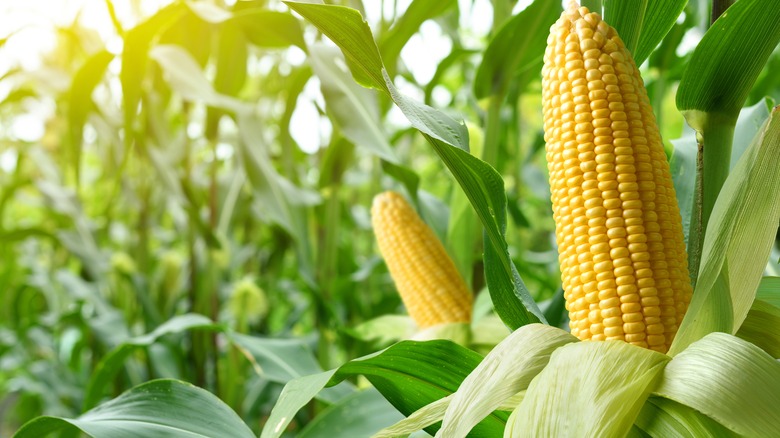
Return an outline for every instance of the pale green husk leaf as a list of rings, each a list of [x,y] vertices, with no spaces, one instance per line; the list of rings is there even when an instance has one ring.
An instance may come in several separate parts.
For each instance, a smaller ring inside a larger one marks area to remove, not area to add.
[[[740,436],[716,421],[694,409],[671,400],[660,397],[651,396],[644,405],[634,425],[652,437],[667,438],[673,437],[688,438],[728,438]]]
[[[645,401],[657,382],[665,364],[670,360],[668,356],[620,341],[569,343],[553,353],[548,365],[531,383],[523,400],[509,421],[504,435],[511,438],[548,436],[552,437],[599,436],[622,437],[630,433],[633,424]]]
[[[656,393],[702,412],[740,435],[758,437],[777,436],[780,426],[780,363],[758,347],[734,336],[722,333],[711,333],[676,356],[666,368]]]
[[[475,425],[500,406],[503,402],[519,392],[527,388],[531,381],[548,363],[553,352],[563,345],[574,342],[576,338],[567,332],[560,329],[540,324],[531,324],[519,328],[491,351],[480,364],[461,384],[445,414],[442,426],[436,437],[456,438],[465,437]]]

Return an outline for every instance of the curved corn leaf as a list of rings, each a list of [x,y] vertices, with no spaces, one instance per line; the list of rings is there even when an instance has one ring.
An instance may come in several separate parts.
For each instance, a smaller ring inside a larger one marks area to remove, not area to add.
[[[423,22],[436,17],[446,12],[451,8],[457,6],[457,1],[453,0],[441,0],[437,1],[423,0],[413,0],[406,9],[403,14],[381,38],[378,45],[389,71],[395,71],[395,66],[402,49],[413,35],[418,32]]]
[[[266,48],[284,48],[294,45],[305,51],[307,50],[300,21],[287,12],[281,12],[258,8],[249,8],[234,13],[232,21],[236,22],[244,29],[245,35],[250,43],[256,46]]]
[[[676,96],[677,108],[685,114],[690,125],[698,131],[702,130],[700,113],[717,115],[727,120],[735,121],[747,97],[752,86],[769,56],[780,40],[780,11],[775,0],[745,0],[737,2],[718,18],[712,25],[696,48],[683,74]]]
[[[292,339],[264,338],[245,335],[238,333],[228,333],[227,337],[233,345],[241,350],[244,356],[249,359],[256,373],[261,377],[271,382],[285,384],[295,379],[322,372],[321,368],[314,355],[304,339]],[[346,382],[318,394],[316,398],[329,403],[337,403],[354,391],[354,386]]]
[[[628,50],[633,54],[636,50],[647,7],[650,2],[647,0],[603,0],[603,15],[604,21],[614,27]]]
[[[774,436],[780,428],[780,412],[777,408],[780,403],[780,363],[756,346],[734,336],[723,333],[712,333],[692,344],[674,358],[665,369],[662,380],[654,393],[695,409],[707,415],[738,434],[746,436]]]
[[[18,438],[39,438],[56,431],[77,429],[94,438],[152,438],[181,436],[218,438],[228,436],[238,438],[253,438],[254,434],[235,412],[210,392],[181,381],[165,379],[145,383],[129,390],[118,397],[74,419],[55,417],[39,417],[25,424],[13,437]]]
[[[320,43],[312,45],[308,58],[314,72],[320,80],[322,92],[327,106],[327,111],[332,121],[336,123],[345,137],[356,146],[391,163],[398,165],[399,161],[394,150],[390,144],[380,122],[379,108],[375,93],[360,86],[352,79],[341,52],[337,48]]]
[[[157,62],[166,74],[169,85],[185,99],[193,101],[201,101],[213,107],[236,112],[247,112],[251,111],[251,106],[233,97],[217,92],[204,74],[194,58],[184,49],[179,46],[171,45],[157,45],[149,51],[149,56]]]
[[[505,437],[572,436],[624,436],[628,434],[642,407],[670,358],[665,355],[620,341],[574,343],[562,346],[553,353],[549,363],[531,383],[522,402],[515,411],[512,429],[508,427]]]
[[[92,93],[103,77],[109,63],[114,59],[114,55],[107,51],[102,50],[88,58],[75,74],[69,92],[69,104],[68,119],[70,127],[70,153],[71,163],[75,171],[76,181],[79,185],[80,168],[83,134],[83,128],[89,114],[93,108]]]
[[[422,407],[404,419],[387,428],[381,430],[375,434],[372,438],[388,438],[407,435],[421,430],[441,421],[455,394],[442,398]]]
[[[498,314],[507,325],[514,329],[528,323],[545,320],[529,293],[509,256],[507,243],[504,236],[506,225],[506,199],[502,178],[491,166],[468,153],[468,135],[465,125],[428,106],[416,102],[399,93],[385,71],[370,29],[356,10],[339,6],[286,2],[295,11],[302,15],[336,43],[344,53],[355,80],[363,85],[387,92],[409,120],[424,136],[451,172],[469,198],[485,228],[486,239],[485,252],[486,280]]]
[[[431,341],[425,342],[403,341],[381,352],[348,362],[337,369],[292,380],[286,385],[263,430],[262,438],[280,437],[296,412],[312,399],[324,387],[334,385],[351,376],[364,375],[396,409],[407,416],[422,408],[455,392],[467,375],[477,367],[482,357],[474,352],[449,341]],[[485,436],[493,436],[501,433],[508,415],[494,412],[475,427],[475,433]],[[436,425],[427,429],[431,433],[436,432]]]
[[[637,65],[641,65],[650,55],[669,32],[684,9],[689,0],[583,0],[582,5],[587,7],[592,11],[601,13],[605,20],[617,30],[625,45],[632,54]]]
[[[319,373],[305,376],[292,380],[285,385],[264,426],[260,438],[278,438],[284,433],[286,428],[292,421],[296,413],[314,398],[329,382],[337,370],[336,369]]]
[[[551,355],[559,346],[578,341],[575,337],[560,329],[540,324],[529,324],[518,329],[493,349],[478,366],[463,382],[454,396],[444,416],[442,427],[436,436],[449,437],[465,437],[477,423],[496,409],[506,400],[521,391],[526,389],[532,380],[547,364]]]
[[[645,433],[653,437],[663,438],[668,437],[693,438],[735,438],[739,436],[716,421],[694,409],[671,400],[660,397],[650,396],[644,405],[634,425]]]
[[[146,75],[149,58],[148,52],[153,41],[162,30],[186,11],[182,3],[177,2],[163,8],[150,18],[127,32],[124,37],[123,51],[121,57],[122,69],[119,76],[122,87],[122,94],[126,135],[125,140],[126,145],[130,143],[133,125],[142,93],[142,80]]]
[[[494,94],[501,95],[505,93],[509,83],[515,79],[520,71],[533,70],[540,71],[549,28],[555,21],[562,11],[560,2],[545,0],[535,0],[530,6],[506,21],[490,42],[485,51],[474,80],[474,94],[477,99],[482,99]]]
[[[445,397],[455,392],[467,376],[478,366],[482,357],[476,353],[448,341],[439,341],[417,342],[408,341],[397,344],[378,355],[367,359],[348,362],[339,368],[332,382],[354,375],[363,374],[402,414],[409,415],[430,403]],[[486,418],[476,427],[476,433],[488,436],[502,430],[507,416],[495,413]],[[438,429],[434,426],[425,430],[431,433]]]
[[[290,8],[301,15],[313,24],[325,35],[336,43],[342,50],[355,80],[364,87],[371,88],[387,92],[385,81],[382,75],[384,67],[379,51],[370,28],[357,10],[341,6],[301,3],[284,1]]]
[[[636,49],[632,51],[636,65],[641,65],[650,55],[669,32],[674,25],[687,4],[689,0],[652,0],[647,2],[642,27],[637,44]]]
[[[780,358],[780,277],[764,277],[759,285],[755,300],[745,320],[735,335],[761,348],[775,358]]]
[[[223,327],[215,323],[205,316],[197,314],[186,314],[172,318],[149,333],[128,340],[116,347],[102,358],[91,375],[85,393],[82,408],[85,410],[90,409],[97,405],[106,386],[112,382],[115,375],[121,368],[129,356],[139,348],[150,346],[161,337],[169,334],[178,333],[195,329],[215,331],[222,331]]]
[[[365,437],[369,436],[384,426],[392,424],[404,417],[392,407],[376,389],[370,388],[365,390],[356,392],[340,401],[319,414],[296,435],[300,438],[330,438],[335,436],[346,437]]]
[[[780,215],[780,173],[776,171],[780,165],[780,110],[776,108],[749,149],[745,152],[724,186],[713,211],[713,219],[708,227],[703,246],[702,261],[697,283],[689,309],[670,349],[670,356],[679,353],[693,342],[712,332],[719,331],[733,334],[738,330],[753,303],[756,291],[774,240]]]

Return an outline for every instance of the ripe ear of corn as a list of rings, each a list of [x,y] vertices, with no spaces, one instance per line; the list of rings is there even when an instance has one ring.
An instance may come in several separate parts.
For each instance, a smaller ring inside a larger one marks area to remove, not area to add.
[[[669,168],[658,128],[641,77],[632,57],[615,31],[595,13],[573,2],[552,27],[544,57],[543,78],[543,103],[546,150],[562,279],[572,334],[583,340],[621,340],[662,352],[667,352],[688,306],[692,294],[680,216]]]
[[[408,312],[420,328],[424,328],[444,323],[469,322],[471,318],[472,306],[472,299],[470,291],[441,243],[432,230],[417,214],[400,194],[393,192],[386,192],[375,196],[371,210],[372,223],[380,250]]]

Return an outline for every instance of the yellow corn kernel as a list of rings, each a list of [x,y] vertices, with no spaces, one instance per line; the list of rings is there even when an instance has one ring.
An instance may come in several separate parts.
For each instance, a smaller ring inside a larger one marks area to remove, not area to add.
[[[471,293],[445,249],[434,233],[400,194],[390,191],[377,195],[374,199],[371,211],[372,223],[380,251],[383,256],[400,295],[408,312],[420,328],[424,328],[444,323],[467,322],[471,321],[472,305]]]
[[[596,14],[573,2],[551,28],[544,57],[543,78],[543,104],[546,150],[563,285],[572,333],[583,340],[618,339],[663,352],[668,350],[690,301],[691,291],[681,220],[668,164],[658,128],[641,77],[632,57],[615,31]]]

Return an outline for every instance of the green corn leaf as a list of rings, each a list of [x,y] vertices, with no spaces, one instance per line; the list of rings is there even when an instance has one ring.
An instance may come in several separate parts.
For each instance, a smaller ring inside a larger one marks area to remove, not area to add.
[[[776,172],[780,164],[780,110],[775,109],[749,149],[745,152],[724,186],[713,211],[713,219],[708,227],[703,246],[701,269],[691,303],[670,350],[671,355],[679,353],[693,342],[712,332],[719,331],[733,334],[738,330],[750,309],[773,243],[780,218],[780,173]]]
[[[630,430],[642,407],[670,358],[665,355],[620,341],[605,341],[601,342],[582,342],[567,344],[554,351],[548,365],[531,383],[521,403],[513,414],[513,427],[507,430],[505,437],[572,436],[625,436]]]
[[[286,428],[292,421],[296,413],[314,398],[329,382],[338,369],[305,376],[292,380],[285,385],[261,433],[260,438],[278,438],[284,433]]]
[[[337,371],[334,379],[342,379],[352,375],[362,374],[400,411],[405,415],[409,415],[426,405],[454,393],[466,377],[475,369],[482,359],[480,355],[448,341],[432,341],[422,342],[406,341],[395,345],[376,356],[367,359],[348,362]],[[501,432],[507,416],[497,413],[486,417],[476,428],[477,433],[486,434]],[[430,433],[436,432],[437,427],[425,429]]]
[[[322,92],[327,106],[328,113],[347,139],[359,148],[394,164],[399,164],[399,160],[389,142],[380,122],[379,108],[375,93],[360,86],[352,79],[348,68],[340,51],[336,48],[320,43],[312,45],[308,59],[316,76],[320,79]]]
[[[93,409],[74,419],[58,417],[39,417],[25,424],[13,437],[18,438],[40,438],[57,431],[72,431],[77,429],[94,438],[156,438],[166,436],[217,437],[253,438],[254,434],[234,411],[212,393],[185,382],[167,379],[162,379],[145,383],[127,391],[115,399]]]
[[[647,434],[653,437],[708,438],[735,438],[739,436],[716,421],[694,409],[671,400],[660,397],[651,396],[644,405],[635,423],[637,427]]]
[[[149,51],[149,56],[157,62],[165,73],[170,86],[180,94],[184,99],[197,102],[203,102],[210,106],[228,111],[239,112],[249,112],[251,107],[247,104],[233,97],[217,92],[212,84],[206,77],[197,63],[188,52],[179,46],[171,45],[158,45]]]
[[[130,134],[133,130],[133,125],[142,93],[142,85],[149,62],[148,52],[153,41],[162,30],[184,13],[184,6],[180,3],[174,3],[162,9],[149,19],[128,31],[124,37],[123,51],[121,56],[122,64],[122,69],[119,76],[122,87],[122,94],[125,124],[125,145],[130,144],[132,136]]]
[[[258,8],[251,8],[234,13],[233,21],[238,23],[244,30],[246,36],[250,43],[256,46],[266,48],[284,48],[295,45],[305,51],[307,50],[300,21],[288,13]]]
[[[637,65],[641,65],[650,55],[667,35],[674,25],[687,4],[689,0],[649,0],[646,7],[641,31],[639,37],[636,48],[632,53],[635,61]]]
[[[690,125],[698,131],[702,131],[702,118],[718,116],[726,120],[735,121],[747,97],[752,86],[769,56],[780,40],[780,9],[774,0],[747,0],[737,2],[724,13],[708,30],[694,52],[683,74],[676,97],[677,106],[685,115]]]
[[[478,366],[482,357],[476,353],[449,341],[438,340],[425,342],[403,341],[381,352],[351,361],[334,370],[293,380],[286,385],[262,433],[261,438],[274,438],[280,436],[297,411],[307,403],[326,385],[334,385],[349,377],[363,374],[395,408],[405,415],[409,415],[422,408],[455,392],[465,377]],[[475,433],[485,436],[501,435],[508,415],[495,411],[475,427]],[[435,425],[425,429],[431,434],[438,429]]]
[[[386,428],[381,430],[372,436],[372,438],[389,438],[408,435],[426,428],[441,421],[455,394],[453,394],[428,404],[424,406],[402,420]]]
[[[453,0],[442,0],[438,1],[422,0],[413,0],[401,17],[397,19],[393,25],[381,38],[378,45],[389,71],[395,71],[395,66],[402,49],[413,35],[418,32],[423,22],[441,15],[457,5],[457,1]]]
[[[250,362],[258,375],[272,382],[284,384],[296,379],[323,372],[315,357],[304,339],[280,339],[251,336],[230,332],[228,338],[234,346],[240,349]],[[351,384],[344,383],[317,394],[317,398],[329,403],[337,403],[355,390]]]
[[[372,388],[356,392],[337,403],[321,413],[310,422],[306,426],[297,436],[301,438],[330,438],[335,436],[348,437],[365,437],[370,436],[378,430],[400,420],[404,417],[390,405],[376,389]]]
[[[511,82],[517,78],[518,72],[529,70],[537,71],[541,69],[542,61],[549,29],[561,13],[561,3],[545,0],[536,0],[528,7],[508,20],[494,36],[485,51],[474,81],[474,93],[478,100],[494,94],[503,95]]]
[[[662,380],[655,393],[690,407],[712,418],[724,426],[743,436],[774,436],[780,428],[780,412],[777,408],[780,403],[780,363],[756,346],[734,336],[723,333],[712,333],[692,344],[674,358],[665,369]]]
[[[616,29],[629,52],[633,54],[636,50],[643,24],[643,22],[649,0],[603,0],[603,20]]]
[[[222,331],[223,327],[215,323],[205,316],[196,314],[185,314],[170,319],[150,333],[127,340],[112,350],[102,358],[91,375],[85,393],[83,404],[83,410],[91,409],[98,404],[105,388],[110,385],[117,373],[131,354],[140,348],[150,346],[161,337],[170,334],[194,330]]]
[[[83,134],[83,128],[89,114],[93,109],[92,93],[102,79],[109,64],[114,58],[113,54],[103,50],[91,56],[75,74],[69,92],[69,106],[68,117],[70,132],[70,147],[71,163],[75,172],[77,186],[80,179],[80,168]]]
[[[775,358],[780,358],[780,277],[763,277],[759,286],[755,300],[750,309],[745,320],[735,335],[761,348]]]
[[[357,10],[341,6],[305,3],[285,2],[291,9],[300,14],[314,25],[341,48],[355,80],[360,84],[368,88],[374,88],[381,91],[387,91],[382,73],[384,66],[377,46],[370,28]]]

